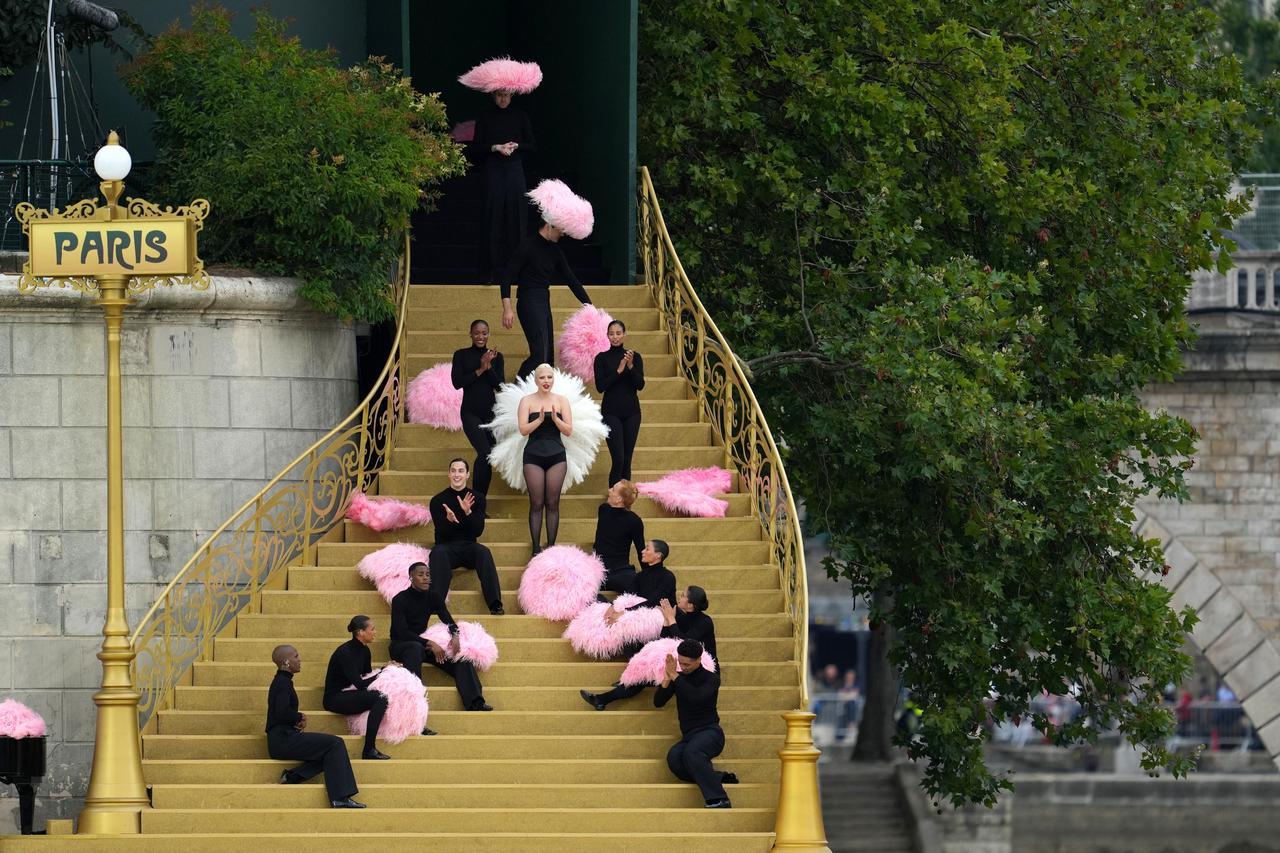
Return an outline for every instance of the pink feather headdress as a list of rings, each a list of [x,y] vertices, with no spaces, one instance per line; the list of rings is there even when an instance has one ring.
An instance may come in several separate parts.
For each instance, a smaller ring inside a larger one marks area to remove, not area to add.
[[[527,194],[539,208],[544,221],[562,230],[570,237],[580,240],[586,239],[593,229],[594,217],[591,202],[577,195],[562,181],[554,179],[545,179]]]
[[[412,526],[428,524],[432,521],[429,508],[415,503],[401,501],[391,498],[366,496],[361,490],[355,490],[344,517],[379,532]]]
[[[15,700],[10,699],[0,702],[0,736],[18,739],[33,737],[44,737],[47,731],[45,722],[39,714],[23,704]]]
[[[542,82],[542,72],[537,62],[519,62],[506,57],[500,57],[481,63],[459,77],[458,81],[467,88],[482,92],[508,91],[519,94],[529,94]]]

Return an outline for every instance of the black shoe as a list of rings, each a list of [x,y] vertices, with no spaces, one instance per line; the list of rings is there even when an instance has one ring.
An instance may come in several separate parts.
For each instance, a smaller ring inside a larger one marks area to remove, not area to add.
[[[488,712],[494,709],[481,698],[473,702],[468,709],[468,711],[479,712]]]
[[[340,809],[363,809],[367,806],[354,800],[350,797],[330,801],[331,808]]]
[[[362,759],[367,760],[390,760],[392,756],[383,753],[375,747],[363,751],[362,755]]]
[[[602,711],[606,709],[607,703],[601,701],[599,695],[591,693],[584,689],[579,691],[582,699],[590,705],[597,711]]]
[[[286,785],[300,784],[304,781],[296,775],[292,770],[286,770],[281,775],[279,782]]]
[[[739,779],[734,772],[722,772],[721,777],[721,784],[739,784]]]
[[[710,809],[730,809],[732,808],[730,800],[727,797],[722,799],[707,801],[705,804],[705,808]]]
[[[434,736],[438,735],[438,732],[428,727],[424,727],[421,733],[424,736]]]
[[[500,602],[490,607],[490,615],[505,615],[504,607],[501,602]]]

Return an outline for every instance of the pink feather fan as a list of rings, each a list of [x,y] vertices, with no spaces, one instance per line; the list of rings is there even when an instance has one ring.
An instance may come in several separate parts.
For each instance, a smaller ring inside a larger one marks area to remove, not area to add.
[[[442,362],[421,372],[409,383],[406,399],[410,422],[424,424],[451,431],[459,431],[463,428],[460,414],[463,392],[453,387],[451,374],[452,368],[451,363]]]
[[[594,362],[597,355],[608,350],[610,346],[607,334],[608,327],[614,318],[607,312],[587,303],[563,322],[561,335],[556,344],[559,366],[566,371],[577,376],[588,383],[594,382]]]
[[[638,491],[670,511],[696,517],[724,517],[728,508],[728,502],[713,495],[729,492],[732,484],[732,475],[726,470],[713,466],[705,468],[685,469],[671,472],[654,482],[643,482],[635,484]]]
[[[628,687],[639,684],[660,684],[665,676],[666,662],[669,657],[677,655],[677,648],[682,640],[674,638],[659,638],[648,643],[629,660],[619,680],[621,684]],[[711,655],[704,650],[701,656],[701,666],[711,672],[716,672],[715,663]]]
[[[410,736],[421,734],[426,724],[429,710],[425,687],[419,679],[402,667],[386,667],[380,671],[368,688],[387,695],[388,707],[378,731],[378,738],[395,745]],[[346,715],[347,731],[353,735],[364,735],[366,730],[368,711],[357,715]]]
[[[573,239],[584,240],[590,235],[594,224],[593,208],[590,202],[574,193],[566,184],[556,179],[544,179],[532,190],[526,194],[537,205],[544,221],[562,230]]]
[[[605,611],[611,608],[621,611],[626,607],[643,602],[643,598],[630,594],[621,594],[612,603],[598,602],[589,606],[572,619],[562,636],[569,640],[576,651],[598,659],[607,659],[614,656],[631,642],[646,642],[658,638],[665,621],[659,607],[643,607],[627,611],[612,626],[605,621]]]
[[[438,622],[431,625],[421,636],[436,643],[446,650],[446,657],[450,660],[459,660],[468,661],[482,671],[487,671],[499,658],[497,643],[481,624],[468,621],[458,621],[459,633],[459,654],[455,657],[449,656],[448,651],[451,645],[452,639],[446,624]]]
[[[361,490],[355,490],[352,495],[345,517],[378,532],[431,523],[430,508],[421,505],[389,498],[366,496]]]
[[[381,595],[389,602],[395,595],[409,587],[408,567],[417,562],[427,563],[430,551],[426,548],[409,543],[393,543],[363,557],[356,566],[359,574],[373,583]]]
[[[458,81],[466,87],[481,92],[508,91],[519,94],[529,94],[542,82],[542,73],[539,65],[534,62],[519,62],[506,57],[500,57],[481,63],[459,77]]]
[[[16,700],[8,699],[0,703],[0,736],[8,737],[16,739],[40,737],[44,737],[47,731],[45,722],[39,714]]]
[[[521,578],[518,596],[520,607],[524,613],[558,621],[570,620],[595,601],[595,597],[605,576],[605,567],[597,556],[570,545],[556,545],[547,548],[531,559]]]

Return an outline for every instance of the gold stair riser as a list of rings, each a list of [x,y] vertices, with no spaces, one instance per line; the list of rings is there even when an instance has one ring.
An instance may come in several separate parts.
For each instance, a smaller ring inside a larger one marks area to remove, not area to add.
[[[579,494],[561,495],[560,509],[562,523],[572,519],[595,519],[599,505],[603,502],[603,495]],[[488,511],[492,517],[516,519],[527,516],[529,509],[528,497],[523,494],[498,494],[492,491],[488,497]],[[684,518],[688,516],[660,507],[648,498],[643,496],[638,498],[633,508],[646,523],[657,523],[666,518]],[[750,516],[749,496],[741,492],[717,496],[728,502],[727,517]],[[426,506],[435,493],[399,494],[393,497]]]
[[[432,309],[444,303],[458,310],[478,310],[477,318],[484,318],[486,311],[494,315],[489,324],[499,327],[501,313],[500,290],[496,285],[460,285],[446,284],[442,287],[416,281],[409,291],[407,307],[409,311]],[[621,283],[604,284],[587,286],[588,294],[595,306],[607,311],[635,308],[654,308],[654,303],[647,286]],[[579,308],[581,304],[567,287],[555,286],[550,289],[551,304],[556,321],[561,321]],[[513,305],[517,297],[513,290]]]
[[[439,330],[457,329],[458,348],[470,345],[469,331],[471,322],[476,319],[482,319],[469,307],[450,306],[446,309],[438,310],[433,308],[411,309],[408,313],[408,328],[421,329],[428,327]],[[625,324],[628,332],[653,331],[659,329],[659,315],[651,308],[628,308],[609,309],[611,315]],[[520,343],[525,343],[522,332],[517,328],[507,330],[501,327],[499,310],[490,324],[490,339],[497,338],[500,331],[503,338],[510,339],[518,335]],[[570,315],[566,314],[560,318],[561,322]],[[557,328],[556,333],[558,338],[561,329]],[[489,305],[491,312],[494,305]]]
[[[278,637],[335,639],[344,636],[347,619],[341,616],[316,615],[240,614],[234,635],[241,638],[253,637],[274,639]],[[536,638],[553,639],[561,636],[565,623],[548,621],[539,617],[510,615],[496,616],[485,614],[470,617],[500,642],[507,638]],[[725,638],[754,637],[791,637],[790,621],[778,614],[750,615],[716,614],[715,624],[718,634]],[[390,616],[378,615],[373,617],[380,637],[388,636]],[[296,571],[290,575],[291,586],[296,575]],[[313,574],[327,570],[309,569]],[[464,579],[455,577],[455,586]],[[474,580],[474,572],[469,579]]]
[[[713,447],[661,447],[640,445],[635,451],[633,457],[633,470],[677,470],[685,468],[699,468],[717,465],[723,462],[723,450]],[[444,487],[450,461],[457,456],[466,456],[470,445],[460,443],[455,447],[430,449],[408,448],[398,448],[392,452],[391,464],[397,471],[411,471],[424,473],[439,472],[440,486]],[[607,448],[601,447],[592,466],[592,473],[601,467],[607,475],[611,461]]]
[[[358,613],[373,614],[389,612],[389,605],[376,590],[319,591],[284,590],[263,592],[261,613],[329,614]],[[781,592],[774,590],[753,590],[729,592],[710,588],[707,595],[716,597],[718,611],[737,613],[775,613],[782,608]],[[448,596],[449,608],[456,616],[487,612],[487,607],[479,590],[451,589]],[[506,588],[503,592],[504,609],[512,613],[519,613],[516,590]]]
[[[758,521],[748,518],[703,519],[688,518],[649,519],[644,531],[648,538],[662,538],[674,547],[678,543],[712,538],[727,539],[735,538],[739,541],[761,540],[761,528]],[[347,521],[345,525],[346,542],[416,542],[429,546],[434,542],[435,533],[434,524],[381,532],[374,531],[354,521]],[[492,517],[486,521],[485,530],[479,541],[491,546],[495,543],[519,541],[529,536],[527,512],[523,518]],[[591,542],[595,538],[595,519],[562,518],[559,527],[558,541],[573,542]]]
[[[685,586],[697,585],[707,589],[777,589],[780,584],[779,574],[775,567],[763,566],[759,567],[727,567],[716,569],[694,568],[682,568],[677,581]],[[326,567],[304,567],[289,570],[288,589],[306,591],[367,590],[370,584],[352,568]],[[461,569],[455,571],[450,590],[479,590],[479,581],[473,571]],[[524,569],[498,567],[499,578],[503,589],[518,588]],[[717,618],[716,623],[718,630],[721,622]]]
[[[643,353],[643,367],[646,379],[677,376],[676,356],[669,354]],[[428,353],[419,352],[407,358],[406,367],[410,378],[416,377],[420,372],[442,363],[452,364],[453,350]],[[504,365],[507,381],[513,381],[515,371],[522,362],[527,352],[522,339],[521,347],[504,352]],[[464,341],[454,349],[466,346],[468,341]]]
[[[737,565],[746,566],[767,564],[770,556],[767,543],[760,541],[739,542],[717,541],[681,542],[668,539],[671,550],[669,565],[679,581],[681,565]],[[317,566],[354,566],[365,556],[385,547],[385,543],[323,543],[317,546]],[[502,566],[527,565],[530,555],[530,543],[487,542],[497,564]],[[590,551],[591,541],[562,539],[557,544],[571,544]],[[648,525],[645,533],[660,538],[655,522],[655,533],[649,534]]]
[[[411,331],[406,336],[406,354],[410,356],[443,352],[451,352],[467,344],[468,339],[451,330],[443,331]],[[491,336],[490,346],[503,352],[509,379],[527,356],[528,346],[522,334],[513,330]],[[629,348],[637,350],[646,358],[650,353],[661,355],[670,354],[669,335],[664,331],[637,331],[628,333],[626,343]]]
[[[646,418],[643,422],[638,438],[638,447],[701,446],[711,446],[715,444],[713,425],[683,422],[668,423]],[[462,432],[443,430],[421,424],[406,424],[401,427],[396,444],[398,448],[420,448],[424,449],[443,448],[462,450],[471,447]],[[607,454],[607,449],[602,448],[601,452]]]
[[[752,638],[718,641],[718,656],[726,662],[743,661],[775,661],[780,664],[788,662],[794,648],[790,639]],[[573,664],[583,659],[564,640],[528,639],[499,646],[500,660],[508,663],[525,662],[558,662]],[[271,652],[278,641],[267,639],[218,638],[215,642],[215,658],[220,661],[269,661]],[[312,639],[300,639],[291,641],[310,665],[322,668],[338,642],[334,640]],[[375,641],[371,651],[374,664],[378,665],[386,653],[387,646],[383,640]]]
[[[426,472],[393,467],[380,475],[379,494],[386,495],[426,494],[431,495],[439,492],[446,482],[444,473],[436,471]],[[608,468],[608,464],[595,466],[582,482],[575,486],[569,494],[598,496],[602,499],[607,490]],[[650,469],[633,468],[632,479],[636,482],[653,482],[672,472],[672,468]],[[494,476],[489,494],[501,496],[524,496],[525,493],[509,486],[501,477]],[[474,450],[460,448],[457,456],[466,459],[474,459]],[[738,491],[735,478],[731,491]],[[608,454],[605,449],[601,447],[601,453]]]

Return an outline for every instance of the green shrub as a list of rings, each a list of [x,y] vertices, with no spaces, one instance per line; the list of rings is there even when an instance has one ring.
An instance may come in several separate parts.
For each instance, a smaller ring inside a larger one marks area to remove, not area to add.
[[[124,69],[125,81],[141,102],[156,112],[156,200],[176,205],[197,197],[208,198],[213,209],[200,238],[204,261],[250,266],[268,273],[296,275],[305,281],[303,293],[319,309],[344,317],[378,321],[393,314],[387,279],[414,209],[437,195],[426,188],[465,169],[461,151],[448,135],[445,109],[438,96],[418,94],[394,67],[375,57],[346,71],[335,66],[332,52],[307,50],[285,33],[285,22],[255,11],[255,31],[247,44],[230,33],[230,13],[220,8],[196,7],[190,29],[171,28],[156,39],[153,48]]]

